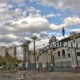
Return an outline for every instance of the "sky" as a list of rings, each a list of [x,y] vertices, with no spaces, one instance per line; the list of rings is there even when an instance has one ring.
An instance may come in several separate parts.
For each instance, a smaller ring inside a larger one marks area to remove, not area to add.
[[[26,40],[30,40],[32,41],[31,37],[33,36],[37,36],[39,39],[40,40],[36,41],[36,49],[42,48],[43,47],[48,44],[48,42],[51,37],[52,36],[56,36],[56,38],[60,40],[61,39],[63,38],[62,33],[62,29],[64,26],[65,32],[65,37],[68,37],[71,31],[72,33],[73,31],[79,33],[80,31],[80,0],[0,0],[0,46],[6,45],[7,46],[11,46],[15,45],[18,46],[24,42]],[[33,43],[30,44],[30,49],[33,49]]]

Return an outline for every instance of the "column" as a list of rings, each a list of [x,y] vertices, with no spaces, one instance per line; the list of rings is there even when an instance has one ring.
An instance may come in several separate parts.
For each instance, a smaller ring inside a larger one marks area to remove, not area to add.
[[[71,51],[72,55],[72,59],[71,64],[72,62],[72,68],[74,73],[78,73],[78,69],[77,60],[77,55],[75,49],[72,49]]]
[[[46,54],[44,52],[42,55],[42,64],[43,72],[46,72]]]
[[[36,62],[36,70],[39,71],[39,64],[37,59]]]

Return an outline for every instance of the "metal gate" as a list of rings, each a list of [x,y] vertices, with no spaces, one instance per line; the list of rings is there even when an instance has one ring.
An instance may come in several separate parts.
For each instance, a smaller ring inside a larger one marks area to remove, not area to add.
[[[39,63],[39,72],[42,72],[43,71],[42,64],[43,63]]]
[[[47,68],[47,72],[53,72],[54,70],[54,64],[52,63],[46,63]]]
[[[34,63],[29,63],[28,66],[28,70],[36,70],[36,64]]]

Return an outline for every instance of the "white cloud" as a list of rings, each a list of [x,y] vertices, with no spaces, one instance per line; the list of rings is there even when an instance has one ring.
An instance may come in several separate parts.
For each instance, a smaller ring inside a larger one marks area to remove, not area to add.
[[[13,3],[14,5],[14,3],[18,5],[20,5],[24,3],[25,5],[25,1],[28,1],[26,0],[0,0],[0,3],[5,3],[3,2],[8,3]]]
[[[15,40],[19,37],[13,34],[8,34],[4,36],[6,37],[6,38]]]
[[[41,49],[45,46],[47,46],[49,41],[49,39],[47,38],[43,39],[39,40],[41,41],[36,41],[35,45],[36,49],[36,50]],[[30,50],[34,50],[33,43],[31,43],[29,47],[30,47]]]
[[[17,55],[16,55],[18,59],[23,60],[23,49],[20,47],[18,47],[17,50]]]
[[[68,17],[64,19],[63,24],[58,25],[52,24],[51,24],[50,28],[54,30],[58,30],[64,27],[67,28],[69,28],[73,26],[79,26],[80,24],[80,18],[78,17]]]
[[[80,32],[80,29],[72,29],[69,31],[74,32]]]
[[[40,38],[41,40],[36,41],[36,50],[42,48],[47,45],[48,45],[49,40],[52,35],[56,35],[57,37],[57,39],[63,39],[63,38],[60,33],[51,33],[51,34],[45,31],[49,30],[53,30],[55,31],[60,29],[64,27],[67,28],[69,28],[73,26],[79,26],[80,22],[80,18],[78,17],[68,17],[63,20],[63,21],[64,22],[59,25],[57,25],[54,23],[51,24],[47,19],[48,18],[59,16],[61,16],[61,14],[53,14],[43,15],[45,16],[40,15],[40,10],[31,6],[29,8],[29,6],[23,11],[21,7],[19,7],[25,4],[25,0],[0,0],[0,23],[1,21],[0,26],[0,43],[1,41],[0,45],[6,45],[10,46],[14,45],[19,46],[26,40],[30,40],[33,41],[27,36],[21,35],[27,32],[31,32],[33,35],[30,36],[36,35],[34,36],[36,36]],[[79,10],[80,8],[79,4],[80,2],[79,0],[73,1],[75,0],[63,0],[65,1],[59,0],[43,0],[43,3],[49,5],[51,4],[51,6],[56,6],[54,7],[62,9],[65,8],[72,8],[72,10],[76,10],[75,9]],[[30,49],[33,50],[33,43],[30,44]],[[79,32],[80,30],[78,29],[74,29],[71,31],[77,31]],[[19,54],[18,55],[18,57],[20,57],[23,55]],[[15,8],[13,9],[9,9],[14,7],[18,7],[15,9]],[[15,6],[13,5],[14,3],[18,5]],[[69,35],[65,35],[66,38]],[[19,53],[22,53],[21,50]],[[35,0],[36,2],[39,0]],[[32,2],[34,1],[32,0],[31,0]]]
[[[67,9],[67,8],[71,10],[79,12],[80,10],[80,0],[41,0],[42,4],[45,5],[53,6],[57,8],[63,9]]]
[[[40,10],[37,9],[31,6],[25,9],[24,11],[20,8],[19,7],[13,10],[13,8],[11,11],[10,7],[11,8],[14,6],[11,4],[6,2],[10,0],[0,0],[1,4],[0,5],[0,19],[1,23],[0,24],[0,41],[3,42],[11,42],[12,40],[13,44],[19,45],[17,44],[21,44],[19,42],[20,41],[28,40],[30,38],[20,35],[27,32],[35,33],[32,35],[35,35],[41,38],[43,40],[39,40],[42,41],[38,43],[37,41],[36,46],[41,47],[43,47],[41,46],[45,43],[48,43],[48,40],[50,35],[49,35],[45,32],[43,31],[52,30],[58,30],[64,27],[70,27],[74,25],[78,25],[80,22],[80,18],[78,17],[69,17],[65,18],[62,24],[58,25],[54,24],[55,23],[51,24],[50,24],[48,20],[46,18],[54,17],[57,15],[53,14],[44,15],[46,16],[44,17],[40,15]],[[24,3],[25,0],[23,0],[17,1],[13,0],[12,1],[13,4],[14,2],[15,1],[15,3],[19,4]],[[59,6],[62,7],[63,5],[61,2]],[[29,14],[27,17],[26,14],[29,13]],[[58,37],[61,34],[57,34]],[[56,0],[54,0],[55,2],[56,4]],[[17,43],[16,40],[18,41]],[[40,45],[38,44],[41,43]],[[44,40],[43,38],[44,36]]]
[[[15,8],[15,13],[18,14],[19,14],[23,11],[21,9],[17,8],[16,10]]]
[[[61,33],[58,33],[55,35],[60,36],[61,36]]]
[[[69,37],[69,35],[64,35],[66,36],[57,36],[56,38],[59,40]]]
[[[37,32],[48,30],[49,30],[49,24],[48,20],[42,17],[33,17],[35,18],[31,17],[25,17],[27,18],[20,19],[17,21],[12,22],[12,23],[10,24],[15,25],[16,30],[18,27],[18,30],[24,31],[23,30],[25,31],[28,32],[26,31],[30,32],[34,32],[32,33]],[[16,26],[17,24],[17,28]],[[25,29],[26,29],[27,30],[25,30]]]
[[[49,14],[42,17],[46,18],[50,18],[55,17],[57,16],[54,14]]]
[[[28,8],[27,6],[26,11],[30,12],[39,13],[40,11],[40,10],[35,8],[32,6],[29,7]]]

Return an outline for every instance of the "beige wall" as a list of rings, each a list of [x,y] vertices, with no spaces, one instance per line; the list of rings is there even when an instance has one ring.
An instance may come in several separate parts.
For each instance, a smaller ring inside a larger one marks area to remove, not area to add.
[[[71,57],[68,57],[68,53],[69,53],[70,53],[71,56],[71,53],[72,52],[68,52],[67,50],[67,48],[61,48],[60,48],[56,50],[54,54],[55,61],[71,61]],[[63,58],[62,54],[62,50],[64,49],[65,51],[65,57]],[[60,57],[58,57],[58,51],[60,51]],[[54,52],[54,51],[53,50],[53,52]]]
[[[0,55],[4,57],[6,54],[6,47],[2,46],[1,48],[0,46]],[[14,47],[9,47],[8,49],[7,47],[8,55],[9,53],[12,57],[16,57],[14,55]]]
[[[6,54],[6,49],[3,45],[1,48],[0,46],[0,54],[3,58]]]
[[[8,50],[8,54],[12,56],[13,57],[15,57],[14,52],[14,47],[9,47]]]

